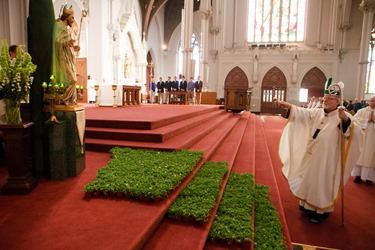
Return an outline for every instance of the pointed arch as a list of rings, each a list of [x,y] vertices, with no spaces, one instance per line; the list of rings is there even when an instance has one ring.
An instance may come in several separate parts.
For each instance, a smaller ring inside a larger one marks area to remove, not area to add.
[[[224,84],[225,89],[248,89],[248,79],[245,72],[240,68],[241,67],[236,66],[229,72],[225,80],[225,86]]]
[[[240,67],[236,66],[229,72],[225,80],[224,86],[225,98],[225,107],[227,111],[230,110],[235,113],[245,110],[249,110],[250,106],[250,99],[247,92],[248,88],[248,79],[245,73]]]
[[[279,114],[283,114],[285,111],[281,108],[277,107],[276,103],[273,100],[273,98],[277,98],[279,100],[286,100],[287,86],[287,81],[285,75],[278,67],[274,66],[264,75],[262,82],[261,110],[261,113]]]
[[[306,73],[302,79],[301,84],[301,88],[308,89],[308,98],[309,100],[312,96],[319,97],[323,96],[325,84],[327,78],[323,72],[316,66],[312,68],[307,72]]]

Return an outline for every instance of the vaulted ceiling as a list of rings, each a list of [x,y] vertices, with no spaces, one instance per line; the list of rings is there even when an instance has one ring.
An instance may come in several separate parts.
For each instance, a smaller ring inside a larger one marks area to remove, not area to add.
[[[143,28],[143,36],[147,36],[149,26],[152,18],[163,5],[168,0],[139,0],[142,12],[142,17],[143,25],[142,30]]]
[[[165,41],[169,41],[170,36],[174,29],[181,21],[181,10],[184,6],[184,0],[139,0],[142,12],[142,25],[143,37],[147,37],[148,32],[151,21],[154,16],[158,11],[161,8],[165,5],[165,12],[164,17],[165,31],[164,38],[165,36]],[[199,10],[199,0],[194,0],[194,11]]]

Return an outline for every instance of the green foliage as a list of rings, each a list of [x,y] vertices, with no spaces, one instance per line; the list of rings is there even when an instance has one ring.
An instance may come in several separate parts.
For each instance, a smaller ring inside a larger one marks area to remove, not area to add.
[[[269,199],[269,187],[261,185],[256,185],[255,192],[256,199],[255,200],[255,216],[254,220],[255,228],[254,245],[254,249],[261,250],[265,249],[266,250],[270,249],[281,250],[287,249],[283,236],[281,225],[277,212],[273,206]]]
[[[227,163],[223,162],[206,162],[201,168],[193,179],[184,189],[179,196],[169,208],[168,213],[169,218],[184,218],[199,222],[207,221],[211,214],[211,212],[216,203],[219,193],[220,185],[223,179],[223,176],[228,172]]]
[[[254,180],[252,174],[243,174],[231,173],[228,180],[225,190],[214,221],[209,234],[212,239],[216,239],[222,241],[241,243],[247,243],[251,242],[252,236],[252,211],[254,199]]]
[[[113,157],[106,167],[99,170],[95,179],[84,187],[85,193],[119,193],[136,198],[143,198],[157,199],[165,197],[172,190],[178,186],[181,182],[194,168],[202,156],[202,152],[184,150],[177,152],[164,152],[152,150],[123,148],[112,148]],[[210,238],[229,243],[250,244],[254,233],[254,249],[275,249],[279,250],[287,249],[283,236],[278,215],[269,199],[268,186],[256,185],[252,174],[245,174],[231,173],[209,234]],[[173,218],[181,218],[201,222],[207,221],[216,202],[223,177],[227,172],[227,162],[206,162],[198,172],[192,181],[188,184],[168,210],[168,217]],[[252,223],[253,219],[255,228],[253,232]],[[252,217],[254,205],[254,218]]]
[[[157,199],[165,197],[168,193],[177,187],[182,181],[194,168],[203,155],[203,152],[183,150],[178,152],[164,152],[152,150],[123,148],[114,148],[110,151],[113,155],[112,159],[107,166],[99,170],[95,180],[85,185],[84,190],[87,193],[107,192],[122,193],[129,195],[134,198],[138,198]]]
[[[21,45],[17,47],[16,58],[12,59],[10,58],[8,45],[6,40],[2,40],[2,45],[0,57],[0,99],[8,99],[20,101],[21,100],[26,100],[26,98],[29,93],[33,79],[31,75],[35,71],[37,66],[32,63],[30,54],[22,51],[22,46]]]

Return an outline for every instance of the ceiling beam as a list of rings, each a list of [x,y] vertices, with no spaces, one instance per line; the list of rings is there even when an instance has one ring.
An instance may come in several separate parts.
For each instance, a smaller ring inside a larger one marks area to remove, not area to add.
[[[167,0],[140,0],[140,2],[142,9],[142,14],[143,28],[142,35],[143,33],[143,38],[144,40],[147,36],[149,28],[149,26],[153,17],[158,10],[164,5]]]

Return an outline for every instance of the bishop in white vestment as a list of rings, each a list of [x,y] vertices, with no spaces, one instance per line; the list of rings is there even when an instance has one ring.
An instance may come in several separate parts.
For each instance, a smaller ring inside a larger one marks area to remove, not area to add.
[[[325,93],[324,97],[323,108],[315,109],[309,109],[301,108],[283,101],[279,101],[279,105],[289,109],[289,113],[288,122],[285,127],[280,140],[279,151],[279,155],[283,165],[282,172],[287,179],[292,192],[300,201],[300,209],[306,212],[309,217],[311,222],[316,223],[320,222],[329,215],[339,198],[341,186],[345,184],[350,176],[351,171],[360,153],[359,149],[361,136],[361,129],[353,116],[341,108],[338,108],[340,101],[340,91],[333,93]]]

